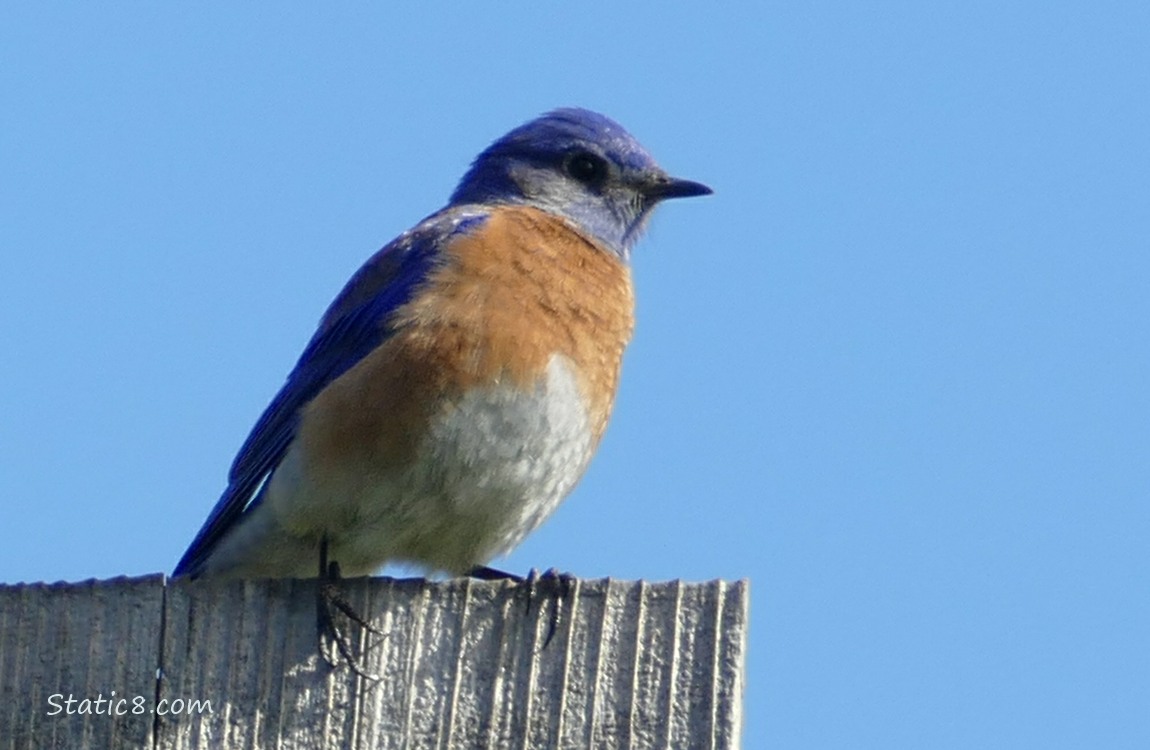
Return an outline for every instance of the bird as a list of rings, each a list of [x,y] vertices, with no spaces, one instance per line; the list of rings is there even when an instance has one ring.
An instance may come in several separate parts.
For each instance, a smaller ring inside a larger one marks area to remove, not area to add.
[[[331,303],[288,377],[256,423],[230,467],[226,488],[175,568],[173,576],[227,578],[312,578],[332,560],[343,575],[368,575],[393,561],[451,575],[466,575],[511,550],[553,513],[583,475],[607,427],[635,318],[630,256],[655,207],[664,200],[707,195],[713,191],[702,183],[671,177],[617,121],[587,109],[561,107],[513,129],[477,155],[444,206],[370,256]]]

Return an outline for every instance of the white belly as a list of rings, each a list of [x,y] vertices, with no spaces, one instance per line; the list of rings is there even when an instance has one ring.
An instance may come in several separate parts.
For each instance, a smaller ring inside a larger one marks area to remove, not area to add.
[[[263,531],[270,548],[291,539],[329,537],[330,553],[347,575],[367,574],[389,561],[410,561],[432,569],[461,573],[511,549],[546,519],[579,480],[590,459],[594,445],[585,404],[574,373],[565,358],[554,357],[535,389],[528,391],[500,385],[470,391],[459,400],[445,405],[433,418],[410,466],[385,471],[369,466],[333,466],[321,476],[301,476],[296,446],[290,450],[271,481],[263,502]],[[266,554],[283,560],[272,548]]]

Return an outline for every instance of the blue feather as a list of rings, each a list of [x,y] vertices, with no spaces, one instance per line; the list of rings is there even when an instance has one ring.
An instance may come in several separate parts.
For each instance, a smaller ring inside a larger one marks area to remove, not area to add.
[[[362,266],[331,305],[318,329],[284,384],[260,418],[237,455],[229,473],[229,485],[175,569],[174,575],[195,575],[222,536],[259,503],[263,487],[294,440],[302,408],[323,389],[364,358],[395,331],[393,314],[411,299],[432,268],[443,246],[457,235],[478,228],[487,214],[450,208],[428,218],[414,229],[385,246]]]

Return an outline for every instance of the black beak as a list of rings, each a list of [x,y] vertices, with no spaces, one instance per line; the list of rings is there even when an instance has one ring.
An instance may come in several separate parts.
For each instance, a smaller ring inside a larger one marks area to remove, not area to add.
[[[713,193],[712,189],[701,183],[688,180],[673,178],[664,174],[657,176],[648,183],[643,192],[649,198],[655,201],[673,198],[683,198],[707,195]]]

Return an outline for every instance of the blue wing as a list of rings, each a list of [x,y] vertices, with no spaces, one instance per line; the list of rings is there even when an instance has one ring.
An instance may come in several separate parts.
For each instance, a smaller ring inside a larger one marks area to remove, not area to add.
[[[221,538],[249,511],[259,503],[259,491],[283,457],[295,436],[301,409],[324,388],[366,356],[394,332],[392,313],[408,301],[433,266],[439,249],[455,234],[473,229],[482,222],[486,214],[473,210],[449,209],[432,216],[379,251],[360,268],[333,302],[282,388],[267,407],[240,450],[230,470],[228,486],[173,572],[175,576],[197,574]]]

